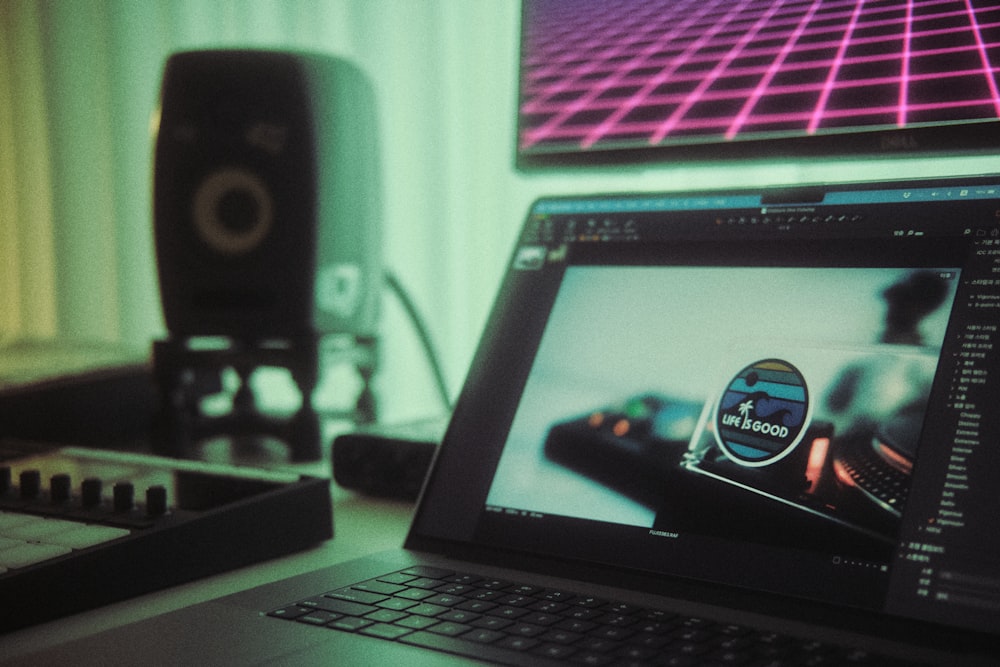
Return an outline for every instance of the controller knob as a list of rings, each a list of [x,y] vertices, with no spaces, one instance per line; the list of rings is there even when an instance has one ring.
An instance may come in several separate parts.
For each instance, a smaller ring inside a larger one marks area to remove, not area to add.
[[[52,476],[50,479],[50,499],[53,504],[62,504],[68,502],[71,497],[71,479],[69,474],[61,473]]]
[[[121,482],[114,485],[113,490],[113,507],[116,512],[128,512],[132,510],[134,506],[134,487],[131,483],[125,482]]]
[[[20,485],[20,495],[22,499],[33,499],[39,496],[41,489],[41,475],[39,470],[35,469],[27,470],[21,472],[19,477]]]
[[[84,508],[93,508],[99,506],[102,500],[102,481],[98,478],[87,478],[82,482],[81,489],[81,502]]]
[[[146,489],[146,511],[147,515],[152,517],[165,515],[167,511],[167,492],[165,487],[161,485],[156,485]]]

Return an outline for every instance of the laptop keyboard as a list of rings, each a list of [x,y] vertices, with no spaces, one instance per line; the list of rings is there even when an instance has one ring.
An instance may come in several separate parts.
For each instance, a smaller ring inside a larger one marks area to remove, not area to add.
[[[350,632],[416,645],[488,661],[511,664],[537,664],[541,658],[583,665],[751,665],[758,667],[861,664],[884,665],[904,664],[880,655],[735,625],[561,591],[419,565],[305,599],[269,612],[269,616],[328,629]]]

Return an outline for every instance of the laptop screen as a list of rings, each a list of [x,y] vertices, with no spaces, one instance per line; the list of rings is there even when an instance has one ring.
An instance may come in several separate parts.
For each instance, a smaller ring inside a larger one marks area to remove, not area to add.
[[[1000,180],[970,180],[781,190],[541,199],[531,208],[484,339],[418,513],[415,533],[509,550],[742,587],[991,631],[1000,626],[1000,503],[991,489],[1000,471],[1000,414],[991,409],[1000,394],[996,351],[1000,282]]]

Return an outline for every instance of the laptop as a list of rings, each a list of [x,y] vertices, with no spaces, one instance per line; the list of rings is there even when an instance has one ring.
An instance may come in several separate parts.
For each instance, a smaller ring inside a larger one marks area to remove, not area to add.
[[[401,549],[304,574],[57,647],[32,659],[158,664],[593,664],[1000,664],[1000,502],[995,481],[1000,478],[1000,370],[1000,176],[958,179],[676,193],[639,193],[541,198],[528,211],[488,324]]]

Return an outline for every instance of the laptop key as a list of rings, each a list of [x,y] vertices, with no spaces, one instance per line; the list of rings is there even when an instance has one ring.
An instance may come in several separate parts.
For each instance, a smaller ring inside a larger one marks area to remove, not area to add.
[[[395,640],[413,631],[413,630],[401,626],[382,623],[376,623],[372,625],[363,627],[358,630],[359,633],[377,637],[384,639]]]
[[[481,643],[492,643],[507,636],[503,633],[498,631],[485,629],[473,629],[473,630],[463,635],[463,639],[470,641]]]
[[[554,602],[561,602],[566,603],[572,601],[576,596],[573,594],[565,591],[553,590],[547,590],[537,597],[541,599]]]
[[[428,631],[438,634],[450,636],[458,636],[464,634],[473,628],[465,624],[453,622],[441,622],[436,625],[430,627]]]
[[[541,636],[541,639],[548,642],[562,644],[572,644],[580,640],[583,636],[582,634],[561,630],[551,630]]]
[[[378,607],[345,600],[340,600],[323,596],[320,596],[301,601],[298,605],[325,611],[351,616],[363,616],[377,610]]]
[[[517,594],[511,594],[497,600],[498,604],[502,605],[519,607],[528,605],[534,602],[534,598],[528,596]]]
[[[629,629],[612,626],[605,626],[592,632],[593,635],[602,638],[618,641],[626,639],[635,634],[635,632]]]
[[[530,608],[535,611],[543,613],[551,613],[556,614],[569,608],[568,604],[562,602],[558,602],[543,600],[530,605]]]
[[[435,618],[423,616],[409,616],[395,622],[395,624],[404,627],[415,630],[423,630],[439,622]]]
[[[534,596],[545,591],[541,587],[523,584],[519,584],[513,586],[508,589],[508,592],[515,594],[530,596]]]
[[[752,656],[746,652],[726,650],[722,650],[711,654],[707,658],[709,662],[721,665],[744,665],[750,662]]]
[[[438,616],[438,620],[452,622],[463,623],[467,624],[476,621],[482,616],[476,613],[460,610],[452,610]]]
[[[419,588],[411,588],[395,593],[395,597],[396,597],[420,601],[435,595],[435,591]]]
[[[453,595],[440,594],[429,597],[424,600],[426,603],[450,607],[459,604],[465,600],[463,598]]]
[[[604,614],[600,611],[595,609],[583,608],[576,608],[567,612],[566,616],[570,618],[589,621],[600,618]]]
[[[395,584],[378,580],[373,580],[354,585],[352,588],[357,591],[363,591],[373,593],[377,593],[385,595],[393,595],[406,588],[400,584]]]
[[[447,583],[440,579],[424,577],[408,581],[407,586],[411,588],[419,588],[432,590]]]
[[[581,647],[591,652],[598,653],[609,653],[620,650],[623,647],[621,643],[613,640],[595,637],[586,637],[577,643]]]
[[[534,637],[542,634],[546,632],[547,628],[542,626],[535,625],[527,623],[518,623],[507,630],[510,634],[519,636],[530,637]]]
[[[465,584],[447,583],[436,588],[437,593],[460,596],[464,596],[475,589],[475,587]]]
[[[666,646],[673,641],[667,636],[650,633],[641,633],[632,636],[627,639],[627,643],[632,646],[641,647],[652,649],[657,649]]]
[[[505,592],[488,589],[480,589],[468,596],[472,599],[487,602],[494,602],[506,596]]]
[[[476,660],[504,664],[538,664],[541,659],[526,652],[533,647],[538,643],[522,648],[512,648],[503,646],[498,642],[485,643],[467,640],[464,635],[458,638],[421,631],[402,636],[398,641],[404,643],[463,656]],[[525,643],[533,640],[521,639]]]
[[[305,615],[314,610],[296,605],[289,606],[274,610],[266,614],[271,617],[292,620]]]
[[[444,578],[455,576],[456,572],[450,570],[428,566],[414,566],[401,571],[404,574],[406,574],[434,579],[446,579]]]
[[[298,616],[295,620],[301,623],[310,625],[323,626],[341,618],[341,615],[321,610],[314,610],[306,614]]]
[[[496,630],[500,630],[512,625],[514,621],[498,617],[484,616],[472,622],[472,625],[479,628]]]
[[[419,603],[415,601],[407,599],[393,597],[395,598],[389,598],[378,603],[377,606],[385,609],[398,610],[396,611],[408,610],[418,605]]]
[[[443,606],[426,603],[420,603],[406,608],[406,611],[411,614],[422,616],[435,617],[449,610],[448,608]]]
[[[566,619],[556,624],[556,628],[572,632],[580,633],[584,633],[588,632],[594,628],[599,626],[595,623],[586,620],[570,619]]]
[[[571,656],[571,662],[582,665],[596,667],[613,664],[617,661],[617,657],[598,652],[584,651]]]
[[[350,632],[353,632],[374,624],[374,621],[361,618],[353,617],[347,617],[339,618],[327,624],[327,627]]]
[[[589,608],[596,608],[606,606],[606,601],[600,599],[587,596],[582,596],[574,599],[572,603],[577,606]]]
[[[674,655],[665,659],[660,663],[665,667],[694,667],[701,663],[700,658],[684,655]],[[769,663],[764,663],[759,667],[802,667],[787,663],[789,664],[779,663],[775,664]]]
[[[326,593],[325,597],[356,602],[364,604],[372,605],[385,600],[388,596],[384,594],[370,592],[348,588],[340,589]]]
[[[504,606],[502,607],[498,607],[487,612],[488,615],[509,619],[517,619],[530,613],[531,612],[527,609],[515,607]]]
[[[640,663],[653,660],[658,656],[659,652],[653,649],[636,646],[627,646],[618,653],[618,657],[625,662]]]
[[[379,623],[393,623],[409,616],[406,612],[385,609],[381,609],[364,617]]]
[[[541,643],[539,640],[528,637],[510,636],[500,640],[497,644],[498,646],[511,649],[518,651],[526,651],[537,646]]]
[[[533,654],[538,655],[542,657],[554,659],[564,659],[578,652],[577,649],[571,646],[556,644],[544,644],[532,650]]]
[[[479,600],[468,600],[460,604],[455,606],[455,609],[465,611],[476,613],[484,613],[499,606],[495,603]]]
[[[559,622],[562,618],[556,614],[542,613],[531,613],[521,618],[522,622],[546,626],[553,625]]]

